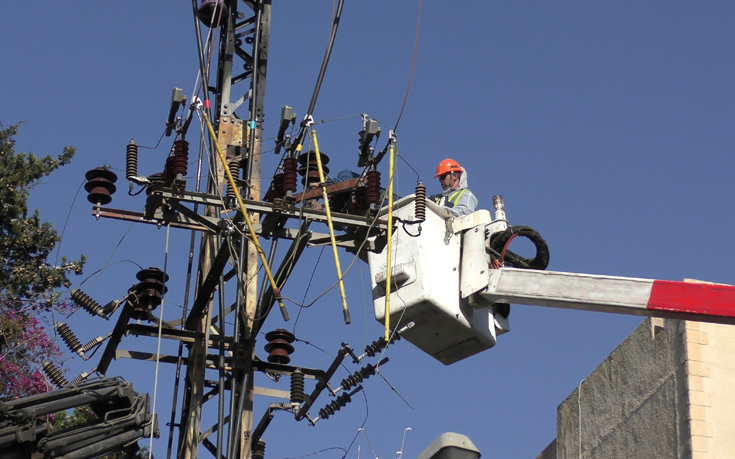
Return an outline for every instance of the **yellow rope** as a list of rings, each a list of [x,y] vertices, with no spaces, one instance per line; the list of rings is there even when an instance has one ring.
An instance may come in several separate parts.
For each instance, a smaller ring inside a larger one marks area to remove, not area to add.
[[[232,190],[233,190],[243,216],[248,227],[251,238],[260,256],[266,275],[268,278],[284,318],[284,320],[288,320],[288,314],[282,301],[279,288],[278,288],[268,265],[264,252],[260,246],[255,231],[236,184],[227,164],[226,158],[219,145],[217,138],[206,111],[202,112],[211,136],[214,140],[215,147],[222,163]],[[252,131],[249,135],[255,135]]]
[[[318,144],[316,131],[312,128],[311,131],[316,156],[317,166],[319,174],[320,184],[322,188],[324,203],[332,248],[338,279],[343,309],[344,320],[347,325],[351,322],[350,316],[346,300],[346,296],[336,242],[331,216],[331,213],[323,170],[321,158]]]

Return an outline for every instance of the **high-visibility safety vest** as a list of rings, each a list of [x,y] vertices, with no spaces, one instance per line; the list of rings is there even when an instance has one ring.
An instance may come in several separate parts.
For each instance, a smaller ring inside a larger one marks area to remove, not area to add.
[[[442,205],[445,207],[452,208],[456,206],[462,196],[467,191],[466,187],[465,189],[456,190],[447,197],[446,202]],[[436,197],[436,203],[441,205],[442,199],[446,196],[440,195]]]

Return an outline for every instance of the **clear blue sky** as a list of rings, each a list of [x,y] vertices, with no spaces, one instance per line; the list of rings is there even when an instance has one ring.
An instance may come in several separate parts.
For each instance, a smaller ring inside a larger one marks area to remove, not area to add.
[[[492,195],[503,194],[510,223],[535,227],[550,243],[552,270],[677,280],[687,277],[732,284],[735,111],[735,7],[731,2],[428,2],[423,4],[419,48],[410,96],[398,130],[399,152],[435,193],[439,186],[432,178],[437,161],[452,156],[469,171],[469,185],[484,207],[490,208]],[[6,2],[0,20],[4,63],[0,78],[0,121],[6,126],[26,120],[17,138],[17,150],[56,155],[68,144],[79,149],[74,160],[35,189],[31,200],[44,219],[65,230],[61,252],[71,257],[84,253],[90,258],[84,277],[121,259],[163,268],[166,230],[94,218],[83,193],[73,202],[86,170],[109,164],[123,177],[125,147],[132,137],[140,145],[155,145],[163,130],[172,87],[179,86],[191,97],[197,70],[196,43],[189,1],[131,2],[43,2],[30,7],[25,2]],[[408,426],[404,454],[414,458],[443,431],[467,434],[486,457],[533,458],[555,437],[556,407],[613,348],[641,322],[639,318],[518,306],[511,311],[511,332],[501,337],[495,348],[446,368],[404,341],[391,348],[383,374],[407,404],[378,376],[366,381],[364,395],[331,418],[312,427],[279,413],[265,435],[268,458],[300,457],[326,448],[347,448],[362,423],[379,458],[393,457]],[[417,25],[418,1],[347,1],[334,50],[314,115],[317,120],[348,118],[318,126],[320,148],[330,155],[332,170],[355,167],[360,112],[384,122],[384,133],[394,125],[407,87]],[[274,2],[266,97],[265,138],[274,137],[281,105],[290,105],[301,118],[307,109],[327,41],[333,2]],[[288,303],[292,321],[285,324],[276,312],[263,329],[287,328],[314,346],[299,343],[292,363],[326,369],[333,355],[343,340],[358,350],[383,333],[372,315],[367,266],[359,264],[348,275],[348,299],[354,323],[344,326],[336,289],[297,316],[299,308]],[[172,282],[163,317],[180,318],[189,237],[172,229],[168,269]],[[138,269],[130,262],[120,262],[85,281],[81,288],[103,302],[124,296]],[[109,374],[121,374],[142,391],[153,391],[154,365],[148,362],[114,362]],[[319,255],[319,249],[309,249],[284,294],[301,301]],[[77,313],[68,320],[83,342],[112,330],[112,323]],[[329,286],[335,277],[330,251],[325,250],[306,296],[308,302]],[[173,378],[171,368],[161,367],[158,399],[161,429],[167,432]],[[141,150],[140,173],[160,171],[171,144],[166,138],[157,150]],[[138,211],[144,206],[143,197],[129,198],[123,178],[111,206]],[[401,160],[398,175],[398,194],[411,194],[417,176]],[[155,340],[125,338],[120,348],[155,352]],[[70,378],[96,364],[69,358]],[[278,162],[274,154],[263,156],[263,176],[270,175]],[[372,457],[365,435],[359,434],[360,458]],[[257,399],[254,415],[257,423],[270,400]],[[165,438],[154,444],[155,456],[165,458]],[[337,459],[345,453],[332,449],[317,456]],[[176,353],[168,342],[162,352]],[[356,445],[347,457],[358,458]],[[342,252],[343,266],[352,259]]]

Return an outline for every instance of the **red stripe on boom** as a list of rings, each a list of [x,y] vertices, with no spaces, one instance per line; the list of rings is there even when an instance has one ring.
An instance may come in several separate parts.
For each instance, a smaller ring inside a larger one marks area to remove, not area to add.
[[[712,316],[735,317],[735,287],[731,286],[721,285],[654,280],[648,303],[647,309],[678,312],[682,312]]]

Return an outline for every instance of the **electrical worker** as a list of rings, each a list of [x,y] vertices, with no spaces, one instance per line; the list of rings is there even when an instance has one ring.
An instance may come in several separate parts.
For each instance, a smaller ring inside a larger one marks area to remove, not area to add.
[[[454,159],[444,159],[437,165],[435,178],[439,178],[440,184],[443,190],[441,194],[432,197],[436,203],[445,208],[454,216],[457,217],[470,214],[475,211],[478,202],[476,197],[467,187],[467,172]]]

